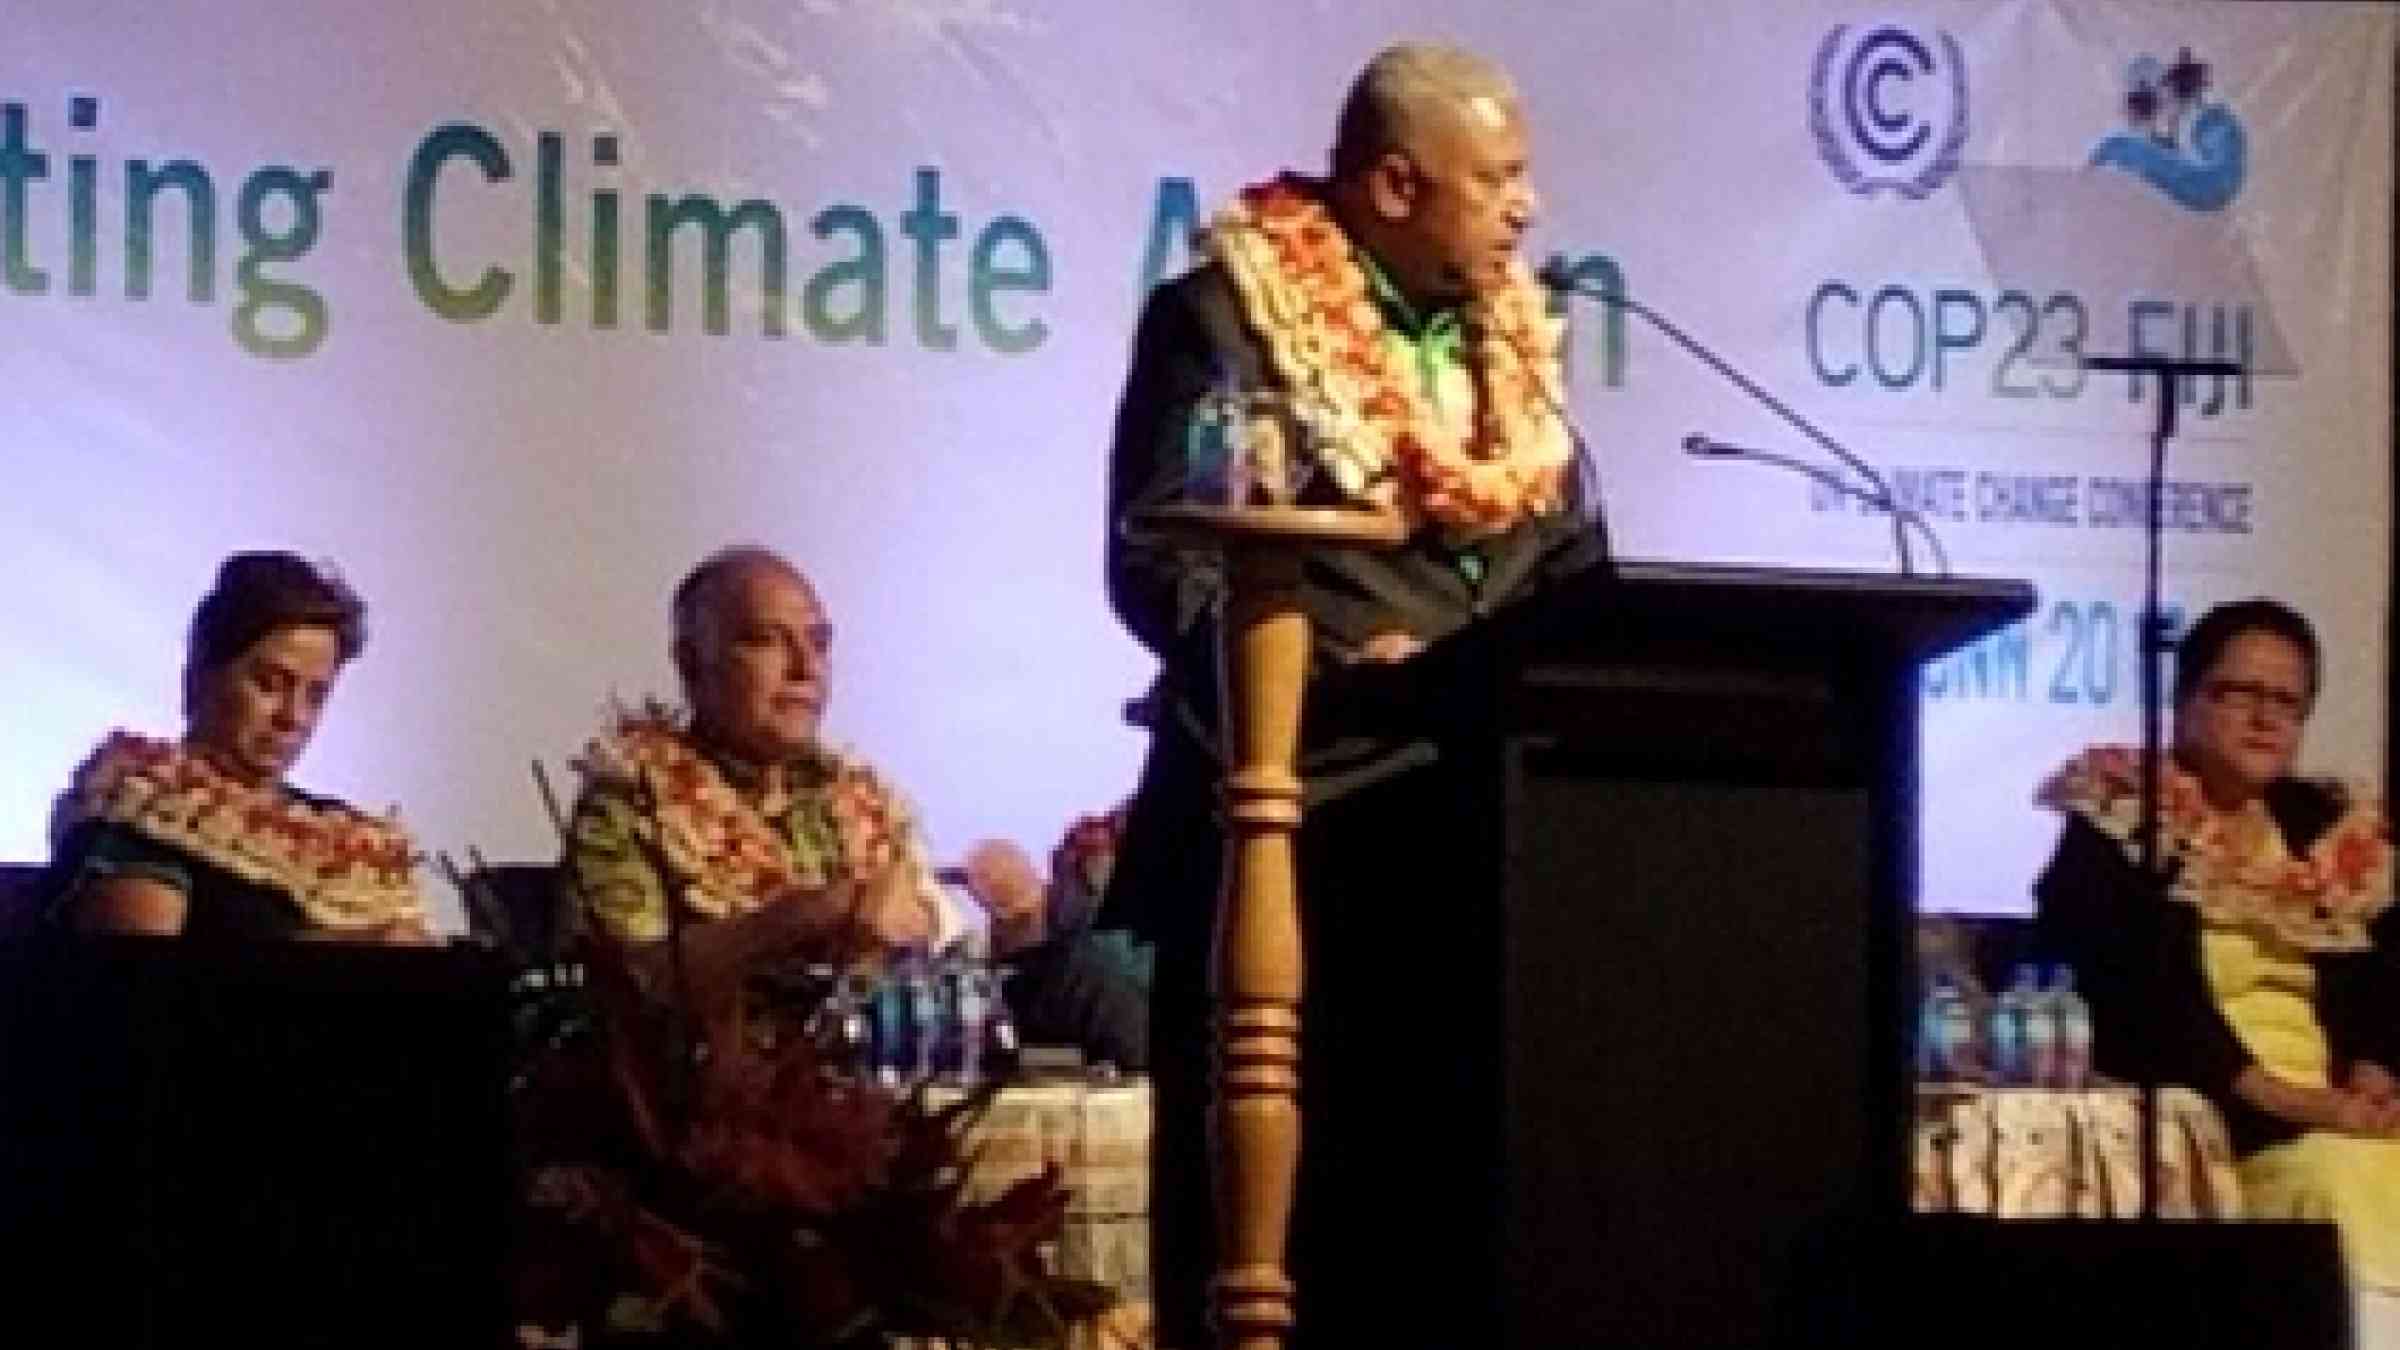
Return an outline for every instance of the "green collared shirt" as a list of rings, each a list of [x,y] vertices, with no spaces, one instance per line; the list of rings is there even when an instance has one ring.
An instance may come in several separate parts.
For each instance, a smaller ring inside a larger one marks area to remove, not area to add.
[[[1424,394],[1440,404],[1444,372],[1463,368],[1465,364],[1462,315],[1457,305],[1420,313],[1377,260],[1363,248],[1355,252],[1372,297],[1385,318],[1387,333],[1410,349]]]
[[[1398,287],[1384,267],[1364,247],[1353,250],[1372,298],[1383,315],[1387,337],[1408,350],[1423,394],[1438,408],[1442,407],[1444,386],[1459,383],[1451,376],[1466,369],[1463,315],[1459,306],[1453,305],[1421,312]],[[1471,588],[1481,585],[1487,562],[1479,548],[1468,546],[1453,552],[1452,563]]]

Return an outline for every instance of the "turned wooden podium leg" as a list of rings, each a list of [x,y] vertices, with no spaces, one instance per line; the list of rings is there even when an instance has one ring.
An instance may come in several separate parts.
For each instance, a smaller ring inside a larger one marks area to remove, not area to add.
[[[1316,547],[1392,548],[1406,541],[1412,527],[1399,512],[1389,510],[1187,502],[1153,507],[1126,521],[1127,530],[1222,556],[1228,577],[1219,655],[1227,853],[1217,911],[1210,989],[1215,1008],[1215,1070],[1209,1119],[1218,1262],[1209,1294],[1216,1341],[1221,1350],[1282,1350],[1295,1325],[1295,1287],[1286,1270],[1286,1247],[1301,1148],[1300,1064],[1303,957],[1294,852],[1303,792],[1296,766],[1312,634],[1299,594],[1305,554]]]
[[[1218,910],[1210,988],[1215,999],[1215,1076],[1211,1129],[1219,1263],[1210,1292],[1217,1343],[1223,1350],[1280,1350],[1293,1329],[1295,1285],[1286,1271],[1286,1244],[1301,1145],[1300,1029],[1303,964],[1294,839],[1302,812],[1297,745],[1310,641],[1309,619],[1297,604],[1300,560],[1289,548],[1261,546],[1228,549],[1229,586],[1220,668],[1225,716],[1227,858]]]

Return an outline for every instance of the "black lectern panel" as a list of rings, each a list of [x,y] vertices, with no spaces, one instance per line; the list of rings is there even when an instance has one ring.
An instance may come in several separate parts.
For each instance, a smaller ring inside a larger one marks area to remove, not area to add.
[[[248,1347],[489,1344],[506,1319],[501,1287],[508,1154],[503,1111],[505,1017],[497,971],[467,953],[303,945],[213,951],[172,941],[17,946],[0,955],[0,1268],[15,1292],[10,1306],[80,1329],[79,1344],[137,1347],[226,1343]]]
[[[1706,1327],[1767,1327],[1794,1245],[1855,1206],[1872,1162],[1863,907],[1858,891],[1872,833],[1865,792],[1831,785],[1660,782],[1542,753],[1527,756],[1519,783],[1522,853],[1510,887],[1506,957],[1509,1281],[1520,1326],[1508,1345],[1738,1345],[1697,1334]]]
[[[2023,584],[1634,565],[1545,597],[1428,654],[1426,675],[1451,691],[1440,771],[1458,776],[1483,879],[1472,906],[1498,918],[1487,948],[1459,954],[1490,979],[1501,1050],[1495,1157],[1464,1162],[1495,1177],[1492,1251],[1457,1289],[1497,1299],[1486,1321],[1506,1346],[1752,1347],[1812,1342],[1798,1314],[1804,1263],[1836,1234],[1899,1217],[1904,1202],[1905,999],[1916,840],[1916,668],[1921,661],[2031,609]]]

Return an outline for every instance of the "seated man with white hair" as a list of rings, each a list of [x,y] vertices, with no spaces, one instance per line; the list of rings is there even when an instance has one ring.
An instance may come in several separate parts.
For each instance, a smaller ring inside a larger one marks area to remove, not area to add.
[[[706,964],[779,949],[844,946],[861,954],[945,945],[963,922],[942,896],[911,808],[874,768],[821,740],[818,729],[831,692],[833,627],[815,589],[794,564],[762,546],[735,546],[717,552],[688,573],[672,595],[672,654],[688,712],[652,705],[619,715],[577,763],[583,778],[562,866],[590,924],[637,949],[660,942],[679,920],[687,959]]]

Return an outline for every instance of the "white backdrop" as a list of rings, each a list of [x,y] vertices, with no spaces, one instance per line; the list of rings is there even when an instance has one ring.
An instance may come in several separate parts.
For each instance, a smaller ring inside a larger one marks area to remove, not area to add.
[[[1829,429],[1964,518],[1938,521],[1959,570],[2032,577],[2044,607],[2022,630],[1929,677],[1925,902],[2016,909],[2053,829],[2026,801],[2038,773],[2085,740],[2133,735],[2139,537],[2106,477],[2138,478],[2149,406],[2033,359],[2122,339],[2117,302],[1986,269],[1960,199],[1959,166],[2080,167],[2114,134],[2160,131],[2162,171],[2109,169],[2172,214],[2167,187],[2195,183],[2239,229],[2304,372],[2192,408],[2175,467],[2193,523],[2169,541],[2174,597],[2186,605],[2268,591],[2305,606],[2332,646],[2314,759],[2371,774],[2383,743],[2390,394],[2393,13],[2372,5],[2063,2],[1773,5],[1170,2],[1131,9],[1090,0],[708,0],[690,5],[499,0],[32,4],[12,8],[0,54],[0,703],[0,856],[38,857],[49,796],[108,725],[172,730],[182,624],[225,551],[276,545],[334,558],[372,603],[370,649],[345,678],[302,780],[370,804],[399,802],[428,845],[543,858],[554,850],[524,766],[573,752],[612,696],[665,692],[664,597],[684,567],[729,540],[778,545],[816,574],[841,627],[832,726],[909,786],[943,850],[990,833],[1045,847],[1066,819],[1128,790],[1141,746],[1116,713],[1148,671],[1100,599],[1100,506],[1106,433],[1143,282],[1182,263],[1188,213],[1281,166],[1318,168],[1341,87],[1373,48],[1405,34],[1456,37],[1502,58],[1526,86],[1548,209],[1534,241],[1666,310]],[[1580,322],[1573,371],[1621,551],[1635,556],[1888,567],[1888,534],[1765,469],[1684,459],[1684,433],[1803,451],[1791,433],[1641,328]],[[651,254],[652,198],[734,214],[720,333],[708,331],[700,224]],[[2164,295],[2140,331],[2155,346],[2231,352],[2245,322],[2215,293]],[[2207,89],[2130,129],[2129,71],[2191,53]],[[783,298],[761,258],[779,228]]]

